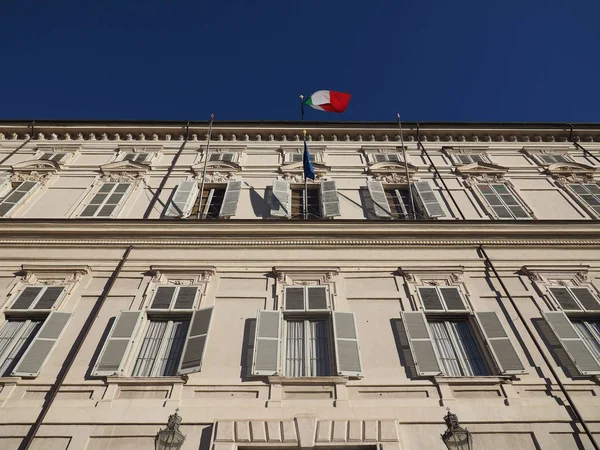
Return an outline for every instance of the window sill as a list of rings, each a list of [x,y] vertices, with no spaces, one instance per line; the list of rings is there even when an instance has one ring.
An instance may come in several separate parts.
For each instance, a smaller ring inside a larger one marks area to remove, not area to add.
[[[337,385],[341,384],[345,385],[348,381],[348,377],[340,376],[312,377],[304,377],[294,378],[278,376],[269,376],[268,379],[269,383],[275,385],[319,385],[328,384]]]
[[[436,384],[463,385],[467,384],[480,385],[486,385],[503,384],[512,383],[513,375],[496,375],[494,376],[464,377],[457,377],[435,376],[433,378]]]
[[[23,379],[20,377],[0,377],[0,385],[6,385],[17,384]]]
[[[150,385],[148,384],[157,385],[186,384],[187,380],[187,376],[163,377],[127,377],[111,376],[107,376],[106,379],[107,384],[132,385]]]

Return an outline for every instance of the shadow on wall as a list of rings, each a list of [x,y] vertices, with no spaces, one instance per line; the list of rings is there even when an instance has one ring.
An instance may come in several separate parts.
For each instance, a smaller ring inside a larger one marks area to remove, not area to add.
[[[262,196],[258,193],[254,187],[250,186],[250,198],[251,204],[255,217],[265,218],[269,217],[270,213],[270,206],[267,200],[270,196],[268,195],[269,191],[268,189],[269,188],[265,189],[264,196]]]

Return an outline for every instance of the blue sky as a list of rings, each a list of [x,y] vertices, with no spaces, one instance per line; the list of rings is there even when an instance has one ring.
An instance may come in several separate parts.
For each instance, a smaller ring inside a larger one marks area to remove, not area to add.
[[[0,21],[0,119],[107,119],[206,120],[213,112],[216,120],[299,120],[298,95],[324,89],[349,92],[354,96],[344,115],[307,111],[307,120],[393,121],[398,111],[406,121],[599,121],[600,1],[451,1],[309,0],[181,1],[131,0],[77,1],[3,0]]]

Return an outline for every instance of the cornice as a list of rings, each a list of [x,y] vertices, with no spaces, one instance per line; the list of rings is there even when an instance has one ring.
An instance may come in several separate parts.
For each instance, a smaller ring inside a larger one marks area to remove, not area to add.
[[[400,139],[396,124],[388,122],[332,122],[216,122],[213,127],[214,142],[276,142],[299,141],[303,130],[307,129],[307,140],[315,142],[361,142],[365,145],[389,142],[397,145]],[[141,141],[153,146],[167,141],[183,141],[186,136],[186,123],[164,122],[99,122],[65,121],[45,122],[36,121],[34,138],[38,145],[53,145],[57,142],[108,141],[139,146]],[[462,143],[517,143],[559,143],[563,146],[568,145],[570,130],[568,125],[545,123],[437,123],[420,123],[419,138],[424,142]],[[0,141],[12,141],[31,139],[31,124],[26,122],[5,122],[0,122]],[[571,139],[586,142],[600,142],[600,124],[577,124]],[[209,124],[194,122],[189,127],[189,142],[206,141]],[[403,130],[406,142],[416,142],[417,123],[405,123]]]

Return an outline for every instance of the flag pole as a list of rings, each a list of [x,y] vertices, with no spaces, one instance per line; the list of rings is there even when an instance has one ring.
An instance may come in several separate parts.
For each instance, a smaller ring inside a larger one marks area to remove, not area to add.
[[[304,172],[305,183],[304,181],[303,206],[303,217],[305,221],[308,217],[307,214],[307,177]],[[303,100],[304,96],[300,94],[301,114],[301,121],[304,122],[304,105]],[[303,153],[306,146],[306,131],[304,128],[303,133],[303,144],[304,142]],[[303,156],[303,165],[304,163],[304,154]]]
[[[405,169],[405,173],[407,181],[408,186],[408,190],[411,207],[411,211],[412,219],[415,220],[416,218],[416,214],[413,196],[411,186],[407,160],[403,137],[401,118],[399,112],[397,115],[401,141],[402,151]]]
[[[207,167],[207,163],[209,159],[209,153],[210,143],[212,132],[212,128],[214,120],[214,114],[211,114],[210,118],[208,135],[207,140],[206,154],[205,154],[203,171],[200,191],[199,198],[199,206],[197,215],[197,219],[200,219],[202,215],[202,204],[203,192],[205,184],[206,175]]]
[[[304,212],[303,210],[304,219],[305,221],[308,217],[308,213],[307,196],[307,177],[305,172],[304,175],[304,205]],[[304,153],[306,146],[306,131],[304,128],[303,133],[303,139],[304,143],[303,152],[303,166],[304,164]]]

